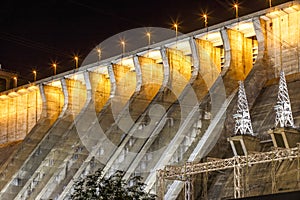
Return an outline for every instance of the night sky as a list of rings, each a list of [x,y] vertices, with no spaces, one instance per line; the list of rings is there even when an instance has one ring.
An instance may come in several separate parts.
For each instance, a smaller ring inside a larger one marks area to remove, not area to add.
[[[235,18],[234,8],[232,7],[233,1],[229,0],[143,0],[136,1],[94,0],[50,0],[30,1],[10,0],[0,2],[0,63],[4,69],[14,71],[19,73],[19,83],[27,83],[33,79],[32,70],[37,69],[39,79],[52,75],[51,63],[56,60],[59,64],[57,70],[57,74],[74,68],[74,62],[73,58],[76,53],[83,59],[92,49],[102,41],[116,34],[129,29],[140,27],[157,27],[172,28],[172,21],[178,21],[180,25],[179,31],[183,33],[187,33],[204,27],[203,19],[201,19],[201,13],[208,12],[209,17],[207,22],[211,25]],[[240,0],[239,17],[268,7],[268,0]],[[277,5],[281,3],[288,2],[287,0],[272,0],[272,5]]]

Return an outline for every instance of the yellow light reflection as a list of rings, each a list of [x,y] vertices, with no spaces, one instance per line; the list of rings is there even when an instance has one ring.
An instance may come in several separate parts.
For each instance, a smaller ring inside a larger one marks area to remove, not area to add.
[[[6,95],[1,95],[0,98],[2,100],[4,100],[8,98],[8,96]]]
[[[31,86],[27,88],[27,90],[32,91],[38,90],[38,87],[36,86]]]
[[[18,93],[23,94],[28,93],[28,91],[27,90],[23,88],[23,89],[18,90]]]
[[[15,97],[19,96],[19,94],[15,92],[11,92],[7,95],[10,97]]]
[[[119,62],[118,63],[118,64],[129,67],[134,67],[133,59],[131,58],[124,58]]]
[[[62,86],[61,87],[61,83],[58,79],[57,81],[54,81],[47,84],[54,87],[56,87],[61,88]]]

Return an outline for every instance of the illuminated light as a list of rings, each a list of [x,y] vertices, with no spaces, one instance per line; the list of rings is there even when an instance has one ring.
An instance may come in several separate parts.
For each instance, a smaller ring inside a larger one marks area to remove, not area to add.
[[[283,11],[281,10],[276,10],[267,14],[266,15],[267,17],[272,18],[276,18],[287,14]]]
[[[178,24],[176,23],[172,26],[174,26],[176,34],[176,38],[177,40],[178,30]]]
[[[19,96],[19,94],[15,92],[11,92],[7,95],[10,97],[15,97]]]
[[[17,92],[21,94],[29,93],[28,92],[28,90],[27,90],[23,88],[23,89],[18,90]]]
[[[78,67],[78,58],[79,60],[78,56],[76,56],[74,57],[75,63],[75,69],[79,68]]]
[[[122,54],[126,53],[125,52],[125,45],[126,45],[124,40],[121,40],[122,50]]]
[[[287,14],[293,13],[299,11],[299,7],[297,7],[294,5],[295,6],[291,6],[287,8],[283,8],[284,12],[289,13]]]
[[[234,4],[235,12],[236,10],[235,15],[236,13],[235,17],[238,18],[239,17],[238,14],[238,4],[236,4],[238,3]]]
[[[123,58],[118,64],[129,67],[134,67],[133,59],[131,58]]]
[[[151,41],[151,34],[152,33],[148,32],[146,34],[148,38],[148,44],[150,47]]]
[[[31,86],[26,89],[29,91],[34,91],[38,90],[38,87],[36,86]]]
[[[55,87],[62,88],[61,83],[59,80],[55,80],[57,81],[53,81],[47,84],[47,85]]]
[[[205,27],[206,29],[208,25],[207,17],[208,18],[207,14],[205,14],[203,15]]]
[[[205,28],[207,29],[206,32],[207,32],[206,36],[206,40],[209,38],[207,37],[208,31],[208,27],[207,14],[205,14],[203,15]]]
[[[34,75],[34,81],[36,81],[37,73],[37,71],[35,70],[32,71]]]
[[[243,33],[245,37],[251,37],[256,35],[253,25],[253,23],[251,22],[241,22],[243,23],[239,23],[235,26],[231,28],[234,29],[236,29]]]
[[[101,49],[97,47],[96,49],[98,56],[98,62],[100,62],[102,53]]]
[[[66,76],[66,78],[71,79],[77,81],[81,81],[79,82],[85,83],[84,77],[82,73],[78,74],[73,74]]]
[[[161,54],[159,50],[153,50],[151,51],[150,51],[144,54],[145,57],[148,57],[154,59],[152,60],[160,61],[161,59]]]
[[[100,66],[96,68],[95,68],[92,70],[90,71],[97,73],[106,75],[107,73],[108,75],[108,71],[107,66]]]
[[[0,98],[2,100],[8,99],[8,96],[6,95],[1,95]]]
[[[188,55],[191,54],[191,49],[190,44],[188,40],[179,40],[179,41],[165,46],[172,49],[176,48],[182,52],[183,52],[184,55]]]
[[[56,71],[57,65],[58,64],[54,63],[53,62],[52,67],[53,65],[54,75],[56,75]]]
[[[207,40],[211,42],[213,45],[214,46],[219,46],[223,45],[222,37],[221,36],[220,32],[216,31],[217,32],[210,32],[204,35],[202,35],[201,34],[200,39],[204,39],[203,40],[207,38]]]
[[[17,76],[13,77],[14,81],[14,87],[17,87],[17,77],[15,77]]]

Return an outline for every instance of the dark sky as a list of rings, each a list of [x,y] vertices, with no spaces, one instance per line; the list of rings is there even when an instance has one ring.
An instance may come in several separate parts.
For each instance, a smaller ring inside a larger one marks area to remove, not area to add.
[[[171,28],[172,20],[177,20],[181,23],[179,31],[185,33],[202,28],[204,24],[200,14],[206,10],[209,14],[208,24],[211,25],[234,18],[234,10],[232,7],[233,1],[229,0],[141,0],[137,1],[96,0],[49,0],[31,1],[9,0],[0,2],[0,63],[4,69],[20,72],[19,80],[22,82],[32,81],[33,77],[32,72],[34,68],[38,71],[38,79],[52,75],[52,70],[50,66],[52,61],[56,61],[60,64],[56,71],[59,73],[71,69],[74,65],[73,55],[78,53],[81,59],[99,43],[109,37],[126,30],[139,27],[158,27]],[[242,16],[268,7],[268,0],[240,0],[239,16]],[[276,5],[289,1],[285,0],[273,0],[271,4]]]

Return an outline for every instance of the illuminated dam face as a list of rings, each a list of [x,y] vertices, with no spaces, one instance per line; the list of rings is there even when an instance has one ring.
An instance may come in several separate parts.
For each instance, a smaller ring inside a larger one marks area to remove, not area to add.
[[[237,91],[239,81],[244,80],[250,106],[256,105],[256,99],[268,81],[278,77],[281,69],[288,75],[299,73],[300,21],[300,1],[295,1],[220,24],[177,37],[125,55],[122,59],[116,58],[108,59],[79,68],[76,72],[67,72],[27,85],[4,92],[0,94],[0,146],[6,149],[8,145],[16,145],[15,151],[1,159],[0,174],[0,199],[68,199],[72,191],[73,181],[99,168],[103,168],[103,175],[107,176],[118,170],[125,170],[125,181],[133,174],[142,176],[147,185],[146,191],[156,192],[156,170],[161,169],[166,165],[197,161],[206,156],[215,146],[218,140],[233,133],[231,114],[235,103],[233,99]],[[175,199],[184,185],[173,185],[166,192],[166,199]],[[274,125],[271,121],[261,126],[253,117],[254,125],[262,135]],[[224,143],[220,150],[221,157],[230,144]],[[298,112],[295,116],[295,123],[299,125]]]

